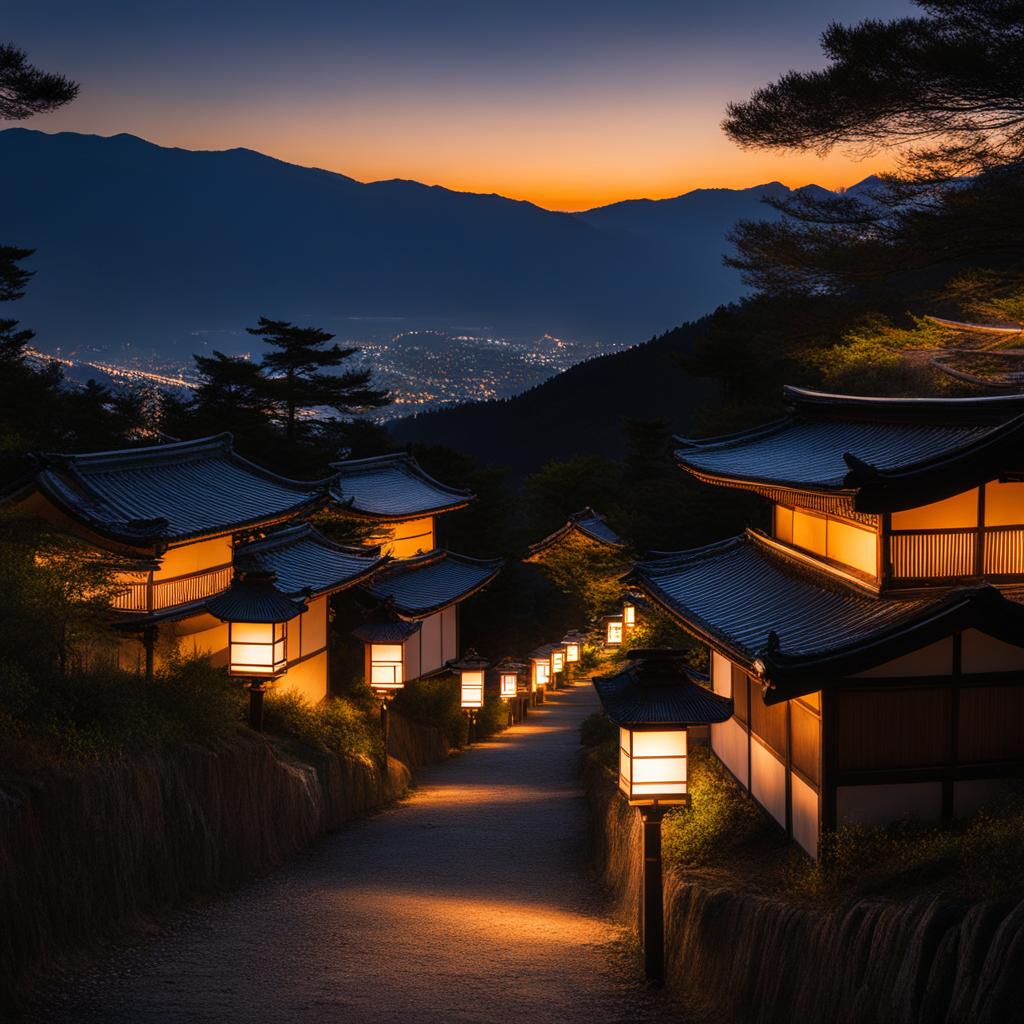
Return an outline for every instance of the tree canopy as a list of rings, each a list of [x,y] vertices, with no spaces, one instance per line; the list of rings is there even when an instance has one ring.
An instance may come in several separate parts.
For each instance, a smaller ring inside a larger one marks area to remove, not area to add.
[[[22,120],[37,114],[51,111],[71,101],[78,95],[79,85],[61,74],[43,71],[30,64],[24,51],[10,43],[0,44],[0,119],[11,120]]]
[[[897,169],[840,194],[807,187],[769,204],[782,216],[738,223],[730,238],[734,248],[726,263],[740,270],[752,296],[717,313],[688,366],[724,382],[726,396],[764,415],[783,381],[889,393],[962,387],[964,380],[942,375],[928,353],[978,344],[924,318],[926,314],[968,319],[1017,319],[1024,308],[1024,69],[1024,4],[997,0],[922,0],[920,16],[885,21],[870,19],[853,26],[829,25],[821,38],[828,65],[819,71],[791,71],[728,108],[723,130],[741,146],[827,152],[841,146],[868,156],[886,148],[898,154]],[[744,417],[722,407],[728,428],[741,425]]]
[[[248,333],[261,338],[272,349],[261,359],[265,375],[265,394],[280,411],[289,444],[294,441],[298,413],[320,407],[328,407],[346,415],[386,405],[388,399],[387,392],[370,388],[371,374],[367,369],[334,374],[325,371],[338,367],[357,352],[358,348],[344,348],[332,343],[334,335],[316,327],[299,327],[288,322],[260,317],[257,327],[247,329]]]
[[[748,100],[729,104],[723,127],[727,135],[742,146],[827,151],[836,146],[889,147],[915,145],[914,159],[919,167],[943,168],[943,175],[969,173],[1019,160],[1024,150],[1024,5],[1017,0],[917,0],[923,15],[886,21],[871,18],[853,26],[829,24],[820,41],[829,64],[822,70],[786,72],[776,81],[756,90]]]

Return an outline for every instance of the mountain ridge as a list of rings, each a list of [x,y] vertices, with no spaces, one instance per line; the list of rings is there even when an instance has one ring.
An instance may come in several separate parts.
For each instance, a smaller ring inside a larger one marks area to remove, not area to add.
[[[36,249],[28,267],[36,272],[27,294],[10,312],[36,331],[39,348],[101,351],[150,348],[168,365],[184,366],[196,350],[248,351],[253,343],[243,330],[261,315],[323,325],[345,341],[368,343],[366,318],[386,317],[402,331],[471,322],[497,337],[536,338],[545,333],[614,350],[669,329],[742,295],[740,276],[720,263],[728,232],[737,219],[776,215],[760,199],[775,183],[742,190],[696,190],[668,200],[628,200],[575,214],[489,193],[462,192],[399,178],[365,183],[334,171],[293,164],[251,149],[199,150],[161,146],[129,133],[104,136],[13,127],[0,132],[0,188],[19,199],[6,210],[3,243]]]

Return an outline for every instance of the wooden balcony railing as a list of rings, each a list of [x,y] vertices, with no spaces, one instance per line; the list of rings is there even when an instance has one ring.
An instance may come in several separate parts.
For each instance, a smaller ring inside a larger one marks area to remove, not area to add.
[[[982,546],[979,550],[979,530],[975,528],[899,531],[891,532],[889,539],[889,550],[892,578],[909,580],[993,576],[1024,575],[1024,526],[985,527],[982,533]]]
[[[233,565],[227,564],[199,572],[165,580],[152,581],[146,576],[125,581],[123,590],[112,602],[115,609],[124,611],[150,613],[189,604],[223,591],[231,584]]]
[[[963,529],[895,531],[890,535],[889,551],[893,579],[920,579],[950,577],[969,577],[975,574],[977,539],[977,530],[970,528]]]

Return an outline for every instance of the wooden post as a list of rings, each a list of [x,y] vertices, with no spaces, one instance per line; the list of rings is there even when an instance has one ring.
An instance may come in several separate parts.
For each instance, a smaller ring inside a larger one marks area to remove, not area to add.
[[[664,973],[664,908],[661,851],[661,836],[662,808],[656,807],[641,808],[643,836],[643,915],[642,924],[645,974],[649,980],[659,983],[663,981]]]

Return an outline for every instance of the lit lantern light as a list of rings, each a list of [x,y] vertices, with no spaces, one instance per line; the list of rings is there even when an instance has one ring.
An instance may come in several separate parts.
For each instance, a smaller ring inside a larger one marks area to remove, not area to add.
[[[288,623],[300,615],[305,608],[304,602],[293,600],[276,588],[276,576],[273,572],[253,571],[238,571],[228,589],[207,602],[206,609],[215,617],[228,624],[228,668],[231,675],[246,678],[250,696],[250,725],[259,732],[262,728],[263,696],[270,683],[287,670],[287,649]]]
[[[550,650],[546,645],[533,650],[529,656],[531,670],[530,677],[530,687],[534,705],[544,703],[546,688],[550,680]]]
[[[508,725],[511,726],[514,722],[513,704],[518,701],[521,685],[520,675],[527,668],[523,663],[515,661],[510,658],[506,657],[495,666],[495,670],[498,674],[501,699],[507,704],[508,712]]]
[[[636,614],[637,610],[636,605],[632,599],[628,597],[623,600],[622,617],[622,622],[624,630],[629,630],[635,627],[636,623]]]
[[[565,657],[566,663],[570,665],[578,663],[581,659],[584,639],[583,635],[576,630],[572,630],[562,638],[562,644],[565,649]]]
[[[475,742],[476,712],[483,707],[485,674],[489,664],[488,660],[481,657],[471,647],[460,660],[448,662],[448,666],[459,674],[461,693],[461,708],[468,713],[470,742]]]
[[[606,630],[605,631],[605,641],[608,646],[617,646],[621,644],[623,640],[623,619],[621,614],[614,614],[605,617]]]
[[[560,682],[560,675],[564,671],[566,664],[566,652],[564,646],[559,644],[550,645],[550,674],[549,678],[552,688],[557,688]]]
[[[364,642],[364,678],[380,702],[380,716],[382,737],[386,756],[389,731],[388,704],[411,677],[415,677],[413,654],[411,647],[415,647],[421,627],[420,622],[410,622],[395,618],[385,609],[377,613],[376,619],[365,623],[353,630],[353,635]]]
[[[626,667],[614,676],[594,678],[593,682],[606,714],[618,726],[620,738],[619,767],[619,789],[631,805],[639,807],[643,822],[643,930],[646,976],[659,981],[664,973],[663,895],[661,865],[661,820],[665,808],[690,805],[687,784],[687,729],[691,726],[725,722],[733,715],[732,700],[715,694],[699,682],[697,676],[685,663],[682,652],[668,649],[631,650]]]

